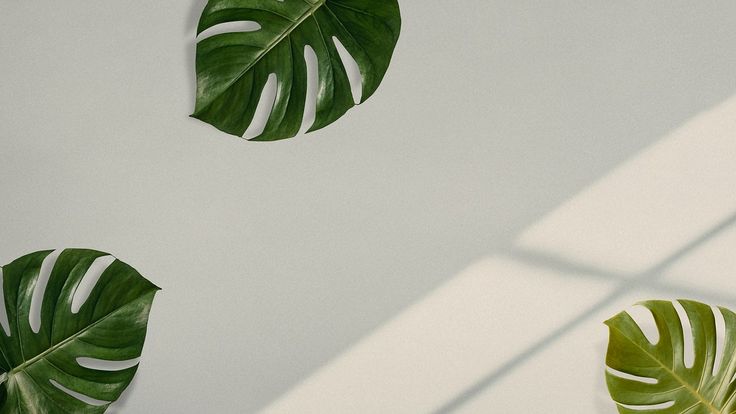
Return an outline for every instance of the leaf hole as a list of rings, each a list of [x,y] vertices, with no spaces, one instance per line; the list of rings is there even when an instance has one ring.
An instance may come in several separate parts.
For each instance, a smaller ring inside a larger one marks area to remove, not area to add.
[[[659,333],[653,315],[649,309],[641,305],[634,305],[626,311],[637,324],[646,338],[652,345],[656,345],[659,341]]]
[[[29,314],[29,323],[31,328],[34,333],[38,333],[41,325],[41,310],[44,296],[49,279],[58,258],[62,251],[63,250],[55,250],[44,259],[38,276],[35,283],[33,294],[31,300],[31,304]]]
[[[263,90],[252,121],[243,136],[244,138],[249,139],[255,138],[263,133],[271,113],[275,104],[278,83],[276,75],[272,73],[269,75]]]
[[[683,334],[683,361],[686,368],[693,368],[695,358],[694,347],[694,341],[692,329],[688,316],[685,310],[677,300],[672,302],[680,320]]]
[[[205,30],[198,34],[197,38],[199,41],[218,35],[228,33],[239,33],[259,31],[262,27],[258,22],[252,21],[234,21],[232,22],[226,22],[215,25]]]
[[[81,366],[85,368],[103,371],[119,371],[134,367],[139,364],[139,358],[136,358],[128,360],[117,361],[107,360],[85,357],[76,358],[77,363]]]
[[[9,337],[11,336],[10,332],[9,321],[8,317],[7,310],[5,303],[4,287],[3,270],[0,266],[0,323],[6,336]]]
[[[724,356],[726,332],[725,321],[722,313],[720,309],[714,306],[710,306],[715,319],[716,341],[716,349],[712,374],[716,375],[720,369]]]
[[[76,288],[72,299],[71,312],[77,314],[89,297],[93,289],[106,269],[116,260],[113,256],[108,255],[106,256],[98,257],[90,266]]]
[[[306,99],[302,124],[300,129],[300,133],[304,133],[314,124],[316,117],[316,110],[317,102],[319,77],[318,66],[318,59],[314,50],[310,45],[306,45],[304,49],[304,56],[307,72],[307,82]]]
[[[344,46],[337,37],[333,36],[333,41],[346,71],[351,86],[351,90],[355,103],[358,104],[362,101],[362,88],[363,78],[357,63],[353,57]]]
[[[92,406],[104,406],[110,404],[110,401],[98,400],[81,393],[72,390],[65,387],[54,380],[50,379],[49,381],[53,386],[72,397]]]
[[[644,377],[631,374],[614,369],[610,367],[606,367],[607,371],[612,375],[625,379],[639,382],[649,384],[657,384],[658,382],[657,378]]]
[[[627,409],[635,411],[661,410],[669,408],[675,405],[675,401],[668,401],[666,402],[657,404],[637,405],[632,405],[624,404],[616,402],[616,404]]]

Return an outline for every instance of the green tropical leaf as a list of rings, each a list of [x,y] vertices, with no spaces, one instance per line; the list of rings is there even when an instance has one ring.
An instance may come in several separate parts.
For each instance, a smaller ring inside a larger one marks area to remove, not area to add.
[[[651,310],[660,337],[656,344],[651,343],[631,316],[625,311],[605,322],[609,326],[610,336],[606,362],[609,368],[606,374],[608,389],[621,414],[671,414],[707,414],[736,412],[736,384],[733,380],[736,373],[736,314],[724,308],[719,308],[725,322],[725,339],[722,351],[723,359],[715,370],[717,349],[717,335],[715,317],[710,306],[693,301],[679,300],[687,316],[687,321],[681,321],[672,301],[648,301],[639,304]],[[685,366],[685,340],[682,322],[688,322],[691,328],[694,356],[693,366]]]
[[[61,252],[46,251],[29,254],[1,268],[3,296],[7,317],[0,332],[0,365],[2,385],[0,392],[0,414],[44,413],[103,413],[112,402],[118,399],[135,375],[145,338],[149,312],[155,294],[159,289],[129,266],[104,253],[90,250],[69,249]],[[128,366],[109,368],[110,361],[126,361]],[[40,313],[40,319],[34,324],[34,308]],[[94,264],[97,271],[88,269]]]
[[[307,90],[307,68],[304,54],[306,46],[310,46],[316,54],[318,65],[318,88],[315,120],[309,131],[320,129],[333,122],[355,105],[348,77],[333,38],[337,39],[354,59],[360,70],[363,81],[361,104],[374,93],[383,79],[399,36],[401,21],[398,3],[392,0],[209,0],[199,21],[198,34],[220,24],[234,22],[255,22],[261,27],[254,31],[221,33],[198,41],[196,57],[197,87],[196,107],[193,116],[233,135],[242,136],[252,121],[264,87],[270,74],[275,74],[278,83],[275,101],[264,130],[255,140],[269,141],[292,137],[297,134],[302,124]]]

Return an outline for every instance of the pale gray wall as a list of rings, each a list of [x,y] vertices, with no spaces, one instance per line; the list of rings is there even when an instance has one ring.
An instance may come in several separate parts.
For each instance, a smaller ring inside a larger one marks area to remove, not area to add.
[[[476,259],[504,246],[522,229],[597,178],[696,113],[732,95],[736,70],[736,3],[681,1],[401,1],[404,25],[395,59],[380,90],[370,101],[323,131],[274,144],[247,143],[187,117],[193,106],[193,35],[204,0],[128,1],[6,1],[0,2],[0,258],[2,264],[30,251],[62,247],[88,247],[110,252],[131,264],[164,289],[155,302],[142,366],[118,413],[238,413],[255,411]]]

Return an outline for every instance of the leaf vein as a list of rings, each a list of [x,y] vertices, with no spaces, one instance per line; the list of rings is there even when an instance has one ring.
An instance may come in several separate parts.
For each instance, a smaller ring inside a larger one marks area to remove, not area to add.
[[[288,28],[265,47],[240,73],[227,83],[220,95],[213,97],[200,111],[209,107],[221,95],[236,83],[247,73],[253,68],[269,53],[282,41],[294,31],[301,23],[314,14],[314,12],[322,6],[325,0],[320,0],[307,10],[302,16],[291,24]]]

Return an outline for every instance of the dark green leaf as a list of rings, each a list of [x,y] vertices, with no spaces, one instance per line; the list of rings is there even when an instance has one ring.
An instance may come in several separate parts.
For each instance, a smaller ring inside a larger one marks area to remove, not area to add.
[[[736,406],[736,385],[733,381],[736,370],[736,314],[724,308],[719,308],[725,322],[725,342],[722,350],[723,359],[715,372],[717,340],[715,318],[710,306],[692,301],[680,300],[691,326],[694,354],[694,362],[690,368],[684,362],[684,331],[674,303],[667,301],[649,301],[639,304],[651,310],[659,333],[659,341],[653,345],[646,337],[639,326],[626,311],[605,322],[611,329],[606,364],[615,371],[608,371],[606,375],[609,392],[618,405],[619,412],[629,414],[698,414],[733,413]]]
[[[0,369],[2,373],[2,405],[0,413],[103,413],[112,402],[118,399],[135,375],[137,364],[118,370],[94,369],[80,365],[78,358],[88,358],[105,361],[130,361],[139,357],[145,340],[149,311],[155,294],[159,289],[128,265],[110,258],[111,263],[103,272],[85,300],[80,302],[84,289],[77,290],[95,259],[109,258],[107,254],[90,250],[68,249],[59,254],[47,280],[45,294],[35,296],[40,302],[40,324],[32,326],[32,303],[37,283],[42,277],[42,263],[52,252],[48,251],[33,253],[16,260],[2,268],[3,297],[8,318],[9,336],[4,326],[0,335]],[[72,396],[75,392],[86,398]],[[75,292],[78,296],[73,308]]]
[[[252,121],[262,92],[270,74],[275,74],[278,82],[276,98],[263,133],[254,139],[267,141],[293,137],[301,128],[307,90],[307,73],[304,52],[307,44],[315,51],[318,63],[318,91],[315,121],[310,131],[322,128],[336,120],[355,104],[351,92],[349,81],[333,39],[337,38],[356,61],[363,79],[361,102],[369,98],[377,89],[385,74],[399,36],[401,21],[398,3],[392,0],[209,0],[199,22],[198,34],[221,23],[251,21],[260,24],[260,30],[218,34],[200,41],[197,46],[197,90],[196,107],[193,116],[233,135],[242,136]]]

